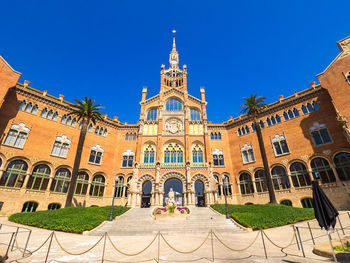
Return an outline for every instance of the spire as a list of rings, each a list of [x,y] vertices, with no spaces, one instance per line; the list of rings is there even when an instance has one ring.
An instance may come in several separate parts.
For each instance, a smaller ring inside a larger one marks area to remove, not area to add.
[[[172,30],[173,36],[173,42],[172,51],[175,51],[176,53],[176,49],[175,36],[176,30]]]
[[[169,60],[170,68],[173,69],[178,69],[179,65],[179,57],[178,53],[176,49],[175,36],[176,30],[172,30],[173,36],[173,42],[172,49],[169,55]]]

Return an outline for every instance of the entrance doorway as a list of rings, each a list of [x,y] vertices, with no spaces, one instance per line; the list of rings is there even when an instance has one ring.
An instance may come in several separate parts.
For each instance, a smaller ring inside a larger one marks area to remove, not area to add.
[[[147,181],[143,183],[142,188],[141,209],[142,208],[147,208],[151,206],[151,201],[152,183],[149,181]]]
[[[168,194],[170,190],[170,188],[172,188],[175,194],[175,201],[177,205],[178,206],[182,206],[184,205],[183,200],[183,185],[181,181],[179,179],[175,178],[169,178],[164,184],[164,192],[163,205],[164,207],[167,203],[168,199]]]
[[[195,188],[196,202],[196,206],[199,207],[204,207],[206,206],[205,202],[204,185],[202,181],[200,180],[196,180],[195,183]]]

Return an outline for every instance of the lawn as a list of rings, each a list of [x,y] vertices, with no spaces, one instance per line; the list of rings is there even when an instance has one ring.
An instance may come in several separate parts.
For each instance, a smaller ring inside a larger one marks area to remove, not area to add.
[[[314,219],[314,210],[311,208],[297,208],[289,206],[283,205],[266,204],[264,205],[228,205],[229,213],[230,217],[237,221],[240,224],[246,227],[252,228],[254,230],[261,229],[265,229],[273,227],[281,226],[294,223],[305,220]],[[217,204],[215,205],[211,205],[211,207],[222,214],[226,214],[225,205],[223,204]]]
[[[59,209],[24,213],[17,213],[10,216],[9,221],[22,224],[53,230],[75,233],[80,233],[91,230],[99,225],[104,221],[108,220],[110,213],[111,206],[107,206],[105,207],[72,207]],[[114,209],[113,218],[122,214],[129,210],[131,208],[119,206],[115,206]]]

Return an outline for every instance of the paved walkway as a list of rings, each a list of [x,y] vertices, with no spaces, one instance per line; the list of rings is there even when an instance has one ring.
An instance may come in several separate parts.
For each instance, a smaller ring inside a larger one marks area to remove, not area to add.
[[[142,253],[132,257],[124,255],[116,251],[110,242],[106,239],[104,262],[155,262],[159,255],[160,262],[208,262],[213,260],[212,248],[214,248],[214,254],[215,262],[311,262],[325,262],[330,260],[312,254],[313,245],[306,222],[297,223],[303,242],[306,258],[303,257],[294,240],[290,246],[281,253],[281,249],[275,246],[264,237],[268,257],[266,261],[261,236],[257,238],[256,242],[248,249],[243,251],[233,251],[228,249],[214,237],[212,242],[210,236],[198,250],[189,254],[182,254],[171,249],[161,237],[158,251],[158,236],[150,247]],[[104,236],[97,246],[87,253],[82,255],[70,255],[61,250],[54,238],[50,251],[48,262],[101,262],[104,246]],[[164,237],[168,243],[176,249],[185,251],[192,250],[200,245],[208,233],[189,233],[183,231],[175,233],[164,233]],[[124,235],[111,236],[111,240],[116,247],[125,253],[135,253],[146,247],[154,238],[156,234],[149,234],[128,236]],[[59,241],[66,250],[77,253],[85,250],[95,244],[102,236],[87,236],[58,232],[56,234]],[[224,243],[236,250],[242,249],[251,243],[260,232],[249,232],[239,231],[221,232],[217,230],[217,235]],[[291,226],[285,226],[265,231],[269,238],[280,246],[285,246],[289,243],[294,233]],[[42,248],[29,257],[21,258],[21,254],[16,249],[10,253],[10,262],[44,262],[48,248],[48,242]],[[28,227],[33,230],[28,247],[28,251],[33,251],[40,246],[52,231]],[[316,228],[313,232],[316,244],[327,242],[327,238],[324,230],[320,230],[315,221],[310,221],[311,228]],[[20,247],[24,247],[27,233],[20,232],[18,238]],[[350,226],[350,221],[348,215],[343,213],[340,218],[344,226]],[[1,234],[0,239],[1,244],[8,243],[10,235]],[[1,228],[0,234],[15,230],[7,226]],[[1,217],[0,222],[15,226],[17,225],[7,221],[6,217]],[[350,228],[344,230],[346,235],[350,236]],[[333,239],[337,239],[337,232],[332,234]]]

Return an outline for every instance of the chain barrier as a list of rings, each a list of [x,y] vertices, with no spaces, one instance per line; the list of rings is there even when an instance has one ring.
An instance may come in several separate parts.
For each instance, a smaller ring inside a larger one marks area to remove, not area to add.
[[[265,232],[265,231],[262,230],[263,233],[268,240],[275,246],[281,249],[284,249],[288,247],[293,243],[295,236],[296,235],[292,234],[292,238],[290,242],[289,242],[287,246],[280,246],[278,245],[269,238]]]
[[[198,250],[200,248],[201,248],[208,238],[211,232],[208,232],[207,236],[206,237],[200,245],[196,248],[190,251],[181,251],[175,248],[166,240],[162,234],[160,234],[160,235],[164,241],[170,248],[179,253],[185,254],[189,254],[194,252]]]
[[[42,248],[48,241],[51,237],[52,234],[53,236],[53,231],[44,242],[36,249],[32,251],[27,250],[30,252],[27,254],[33,254]],[[18,244],[17,239],[15,239],[17,248],[20,249]]]
[[[71,252],[70,252],[64,248],[60,242],[59,241],[56,235],[56,233],[53,233],[55,239],[60,248],[65,252],[70,255],[80,255],[84,254],[88,252],[98,245],[99,244],[106,234],[106,233],[103,235],[101,237],[95,244],[86,250],[82,252],[77,253]]]
[[[246,247],[242,249],[236,249],[232,248],[229,246],[219,238],[215,232],[213,232],[214,235],[219,242],[224,246],[229,249],[233,251],[236,251],[237,252],[246,250],[252,246],[256,241],[260,233],[259,231],[256,236],[253,240],[252,243],[251,243]]]
[[[134,256],[138,255],[142,253],[146,250],[153,244],[157,237],[158,237],[159,233],[157,234],[156,235],[152,241],[143,249],[139,252],[135,253],[127,253],[122,251],[116,247],[108,234],[106,233],[108,239],[111,243],[114,249],[120,253],[127,256]]]

